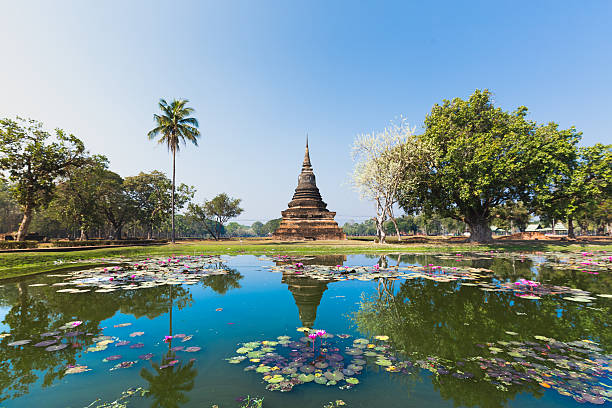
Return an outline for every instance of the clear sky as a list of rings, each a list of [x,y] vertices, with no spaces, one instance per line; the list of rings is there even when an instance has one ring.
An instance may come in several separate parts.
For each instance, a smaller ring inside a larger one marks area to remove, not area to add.
[[[147,140],[146,133],[151,129],[159,98],[188,98],[200,122],[202,136],[199,147],[187,146],[177,158],[177,180],[197,187],[198,202],[222,192],[244,199],[240,222],[278,218],[292,197],[303,156],[305,134],[309,133],[311,157],[321,194],[341,224],[373,215],[373,203],[360,201],[347,182],[352,168],[349,148],[357,134],[381,129],[401,114],[419,129],[434,103],[455,97],[468,97],[476,88],[492,90],[497,105],[509,111],[522,104],[530,108],[530,117],[539,122],[556,121],[563,127],[575,126],[584,133],[583,144],[612,143],[612,1],[361,1],[166,1],[0,1],[0,116],[31,116],[51,128],[61,127],[81,138],[92,153],[106,154],[113,170],[124,176],[157,169],[170,174],[171,158],[164,148]]]

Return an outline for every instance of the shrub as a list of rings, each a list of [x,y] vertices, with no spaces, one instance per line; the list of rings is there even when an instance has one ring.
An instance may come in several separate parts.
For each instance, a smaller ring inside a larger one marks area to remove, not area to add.
[[[38,247],[39,242],[35,241],[0,241],[0,249],[19,249],[34,248]]]
[[[89,240],[87,241],[56,241],[52,243],[53,246],[58,247],[67,247],[90,246],[115,245],[134,245],[141,244],[162,243],[166,243],[168,240]]]

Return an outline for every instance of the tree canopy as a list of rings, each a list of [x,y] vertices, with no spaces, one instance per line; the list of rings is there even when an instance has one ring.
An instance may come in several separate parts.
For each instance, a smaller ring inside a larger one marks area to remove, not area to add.
[[[492,239],[490,226],[492,210],[508,202],[520,200],[528,205],[532,203],[536,194],[543,191],[570,166],[575,157],[575,146],[582,135],[573,128],[562,130],[555,123],[539,126],[534,122],[526,119],[527,107],[521,106],[513,112],[507,112],[493,105],[491,92],[476,90],[467,101],[458,98],[435,105],[425,119],[425,131],[419,138],[429,149],[426,171],[414,177],[414,173],[408,173],[401,190],[400,204],[407,212],[422,211],[456,219],[465,222],[469,227],[472,241],[486,242]]]
[[[221,236],[222,229],[224,225],[228,220],[241,214],[243,210],[240,206],[241,199],[230,198],[226,193],[221,193],[212,199],[204,202],[202,205],[194,204],[190,204],[188,208],[188,216],[199,221],[215,240],[218,240]]]
[[[71,166],[76,167],[82,165],[85,150],[83,142],[71,134],[66,134],[62,129],[56,129],[53,136],[43,129],[43,124],[32,119],[26,120],[21,118],[13,119],[0,119],[0,171],[6,174],[11,186],[12,195],[21,207],[23,212],[23,217],[17,235],[17,240],[22,240],[27,233],[33,211],[48,204],[52,198],[57,179],[65,174]]]

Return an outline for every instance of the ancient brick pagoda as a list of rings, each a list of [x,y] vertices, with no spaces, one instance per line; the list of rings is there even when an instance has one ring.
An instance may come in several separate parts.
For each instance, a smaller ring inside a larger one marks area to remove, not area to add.
[[[282,220],[274,235],[274,239],[285,240],[345,240],[346,236],[334,219],[336,213],[327,210],[327,204],[323,202],[319,190],[316,185],[315,177],[310,160],[307,139],[305,154],[301,172],[298,178],[298,184],[288,209],[281,212]]]

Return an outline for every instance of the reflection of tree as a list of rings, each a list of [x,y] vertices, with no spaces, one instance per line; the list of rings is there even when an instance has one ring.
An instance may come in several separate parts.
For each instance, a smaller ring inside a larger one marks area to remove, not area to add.
[[[359,331],[367,335],[386,334],[396,350],[403,350],[418,359],[435,356],[455,362],[480,355],[483,349],[476,345],[509,338],[505,331],[511,331],[519,333],[513,340],[533,341],[533,335],[542,335],[564,341],[591,338],[607,348],[612,347],[612,332],[609,328],[612,309],[609,305],[598,309],[588,309],[581,305],[564,302],[563,318],[558,318],[559,301],[552,297],[545,297],[538,301],[520,299],[509,293],[501,292],[486,292],[477,287],[462,286],[458,283],[440,283],[424,279],[404,281],[397,291],[392,281],[383,281],[379,286],[379,294],[369,299],[364,299],[353,317]],[[455,405],[500,407],[519,392],[540,393],[540,387],[530,385],[514,386],[507,392],[502,392],[489,382],[474,380],[467,381],[448,376],[434,376],[432,381],[442,397],[454,400]],[[481,369],[474,363],[467,362],[464,370],[479,373]]]
[[[217,265],[217,269],[222,269],[228,273],[222,274],[214,274],[205,276],[201,280],[203,284],[209,287],[214,291],[222,295],[223,295],[228,291],[232,289],[237,289],[241,288],[239,281],[245,277],[236,270],[237,269],[230,268],[221,263]]]
[[[181,363],[163,368],[160,368],[176,358],[173,353],[168,353],[162,360],[160,364],[151,361],[151,372],[145,368],[141,368],[140,376],[148,382],[149,386],[149,393],[145,394],[153,400],[152,407],[157,408],[172,408],[181,406],[189,401],[186,393],[192,390],[194,386],[194,380],[197,375],[197,371],[194,367],[194,362]]]
[[[64,370],[67,365],[76,363],[77,354],[92,344],[94,336],[78,336],[69,338],[71,346],[58,351],[49,352],[43,347],[34,347],[33,344],[51,337],[41,338],[40,334],[53,331],[70,321],[77,320],[84,322],[74,330],[87,333],[100,334],[100,322],[111,317],[119,310],[123,313],[152,318],[168,312],[169,304],[173,301],[180,309],[190,305],[192,301],[190,291],[184,286],[173,287],[170,294],[170,285],[130,291],[119,290],[111,293],[101,293],[91,292],[80,294],[56,293],[57,287],[51,286],[32,288],[28,287],[28,281],[23,280],[15,285],[6,285],[0,288],[0,298],[3,305],[10,308],[3,321],[10,329],[11,336],[0,340],[0,401],[21,396],[28,393],[31,385],[35,383],[42,377],[42,387],[48,386],[64,376]],[[33,343],[23,346],[7,346],[11,341],[30,339]]]
[[[193,301],[191,293],[187,287],[181,286],[166,285],[151,288],[129,291],[124,291],[121,295],[121,312],[134,315],[137,318],[144,316],[150,319],[153,319],[168,312],[168,306],[171,301],[175,302],[179,310],[192,305]]]

